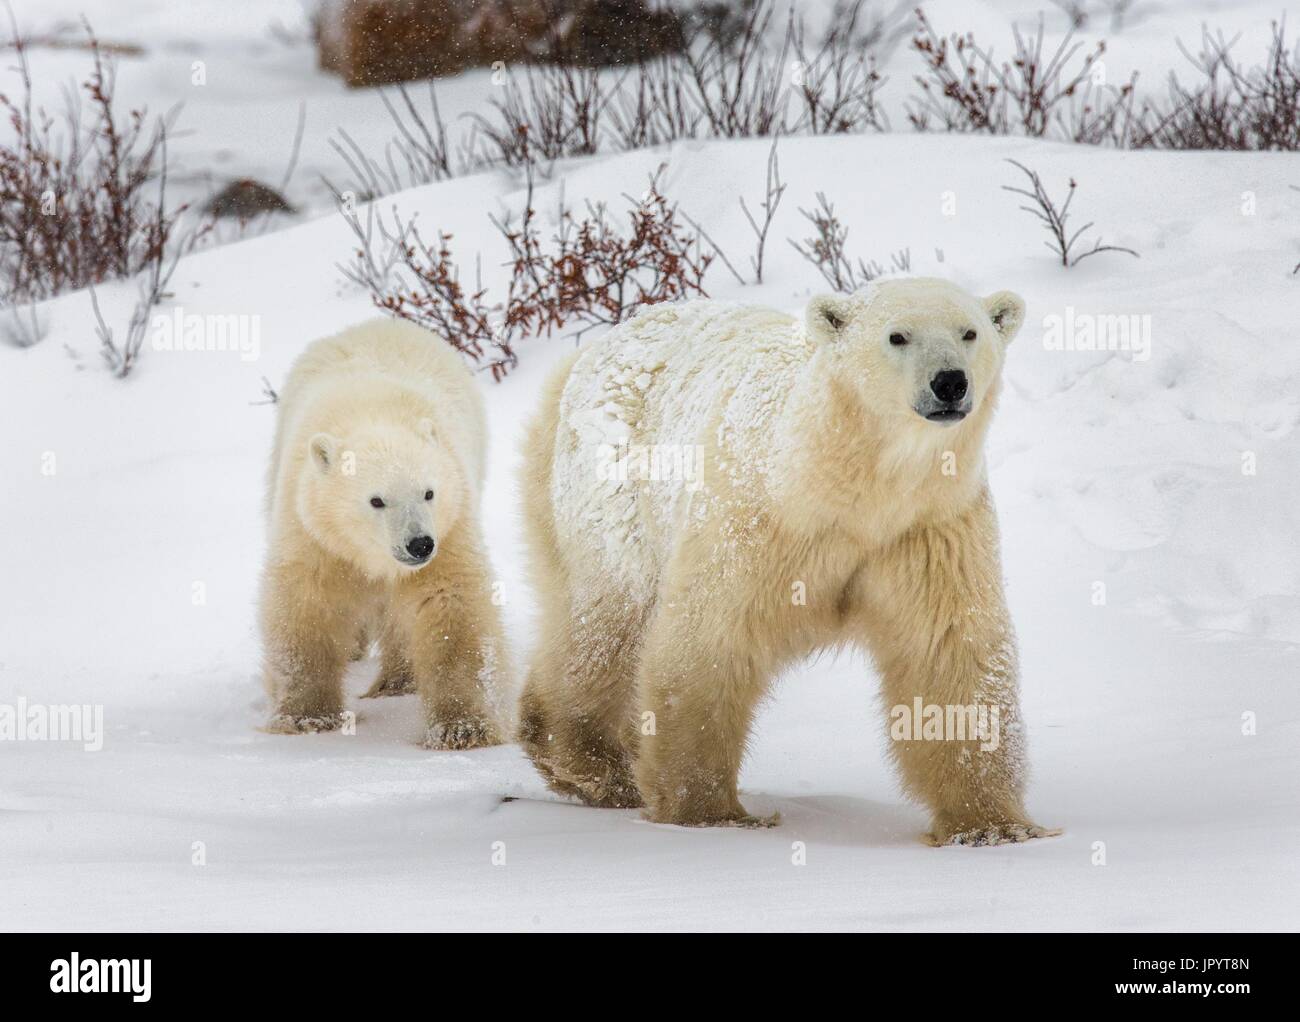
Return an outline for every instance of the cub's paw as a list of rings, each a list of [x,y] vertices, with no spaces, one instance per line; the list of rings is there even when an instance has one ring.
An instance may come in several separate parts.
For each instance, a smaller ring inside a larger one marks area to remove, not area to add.
[[[934,846],[951,845],[980,846],[1022,843],[1032,839],[1059,836],[1062,832],[1061,828],[1051,829],[1028,823],[1004,823],[986,826],[957,829],[936,828],[935,832],[927,835],[927,842]]]
[[[722,827],[752,829],[765,829],[779,826],[781,819],[779,812],[764,816],[754,815],[739,807],[732,809],[715,812],[696,812],[676,810],[648,810],[643,814],[644,818],[652,822],[689,827]]]
[[[345,722],[347,715],[343,713],[318,715],[297,715],[285,713],[278,713],[271,717],[264,730],[268,733],[277,734],[303,734],[338,730]]]
[[[747,829],[767,829],[779,826],[781,822],[781,816],[778,811],[766,816],[751,815],[747,813],[721,822],[715,825]]]
[[[381,673],[369,689],[360,698],[374,698],[405,695],[415,692],[415,684],[414,675],[408,672],[399,672],[395,673]]]
[[[501,744],[501,739],[495,728],[486,720],[481,718],[463,718],[458,720],[436,723],[429,726],[421,744],[424,748],[432,750],[465,750]]]

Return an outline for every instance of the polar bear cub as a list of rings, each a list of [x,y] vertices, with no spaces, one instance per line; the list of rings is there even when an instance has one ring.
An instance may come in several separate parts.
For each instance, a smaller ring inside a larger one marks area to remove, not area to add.
[[[270,535],[261,599],[266,682],[275,707],[269,728],[282,733],[331,729],[339,724],[344,706],[342,682],[347,661],[377,635],[382,649],[381,673],[370,695],[419,690],[426,717],[428,747],[464,749],[501,741],[499,705],[506,667],[500,619],[491,597],[491,574],[478,517],[485,470],[486,421],[476,383],[458,355],[437,338],[413,324],[377,319],[311,345],[297,360],[279,397],[277,429],[269,476]]]
[[[907,790],[931,810],[934,843],[999,843],[1043,836],[1023,809],[1024,751],[1013,632],[1004,601],[996,522],[981,452],[1000,389],[1004,354],[1025,316],[1022,299],[1004,290],[980,299],[941,279],[904,279],[875,284],[866,295],[815,297],[801,322],[778,311],[707,301],[651,307],[566,361],[548,387],[524,454],[526,516],[535,586],[542,601],[541,636],[521,701],[520,741],[552,789],[600,806],[643,806],[650,820],[689,825],[758,824],[738,800],[738,774],[755,709],[779,673],[818,648],[853,642],[870,650],[882,678],[885,707],[937,706],[956,722],[998,720],[998,734],[895,730],[892,751]]]

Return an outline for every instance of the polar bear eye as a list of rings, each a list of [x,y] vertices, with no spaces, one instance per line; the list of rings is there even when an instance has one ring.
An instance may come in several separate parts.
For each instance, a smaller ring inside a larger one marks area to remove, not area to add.
[[[370,505],[375,508],[383,508],[386,506],[384,500],[377,496],[375,496],[370,499]]]
[[[425,501],[430,501],[434,498],[434,493],[432,489],[430,489],[425,491],[424,497]]]
[[[977,335],[975,329],[968,329],[963,335],[963,341],[974,341]]]
[[[896,346],[901,346],[907,343],[906,337],[900,333],[892,333],[889,337],[890,344]]]

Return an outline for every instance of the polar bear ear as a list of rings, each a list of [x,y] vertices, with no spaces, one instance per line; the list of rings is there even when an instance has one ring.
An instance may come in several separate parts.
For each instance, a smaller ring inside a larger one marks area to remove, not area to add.
[[[323,473],[328,473],[337,456],[339,441],[329,433],[317,433],[311,439],[308,446],[309,454],[314,465]]]
[[[1013,292],[1003,290],[983,298],[983,304],[993,324],[1005,343],[1009,343],[1016,335],[1023,324],[1026,311],[1025,304],[1022,298]]]
[[[810,300],[806,310],[806,325],[809,336],[819,342],[833,341],[839,337],[852,318],[853,306],[849,298],[842,295],[819,295]]]

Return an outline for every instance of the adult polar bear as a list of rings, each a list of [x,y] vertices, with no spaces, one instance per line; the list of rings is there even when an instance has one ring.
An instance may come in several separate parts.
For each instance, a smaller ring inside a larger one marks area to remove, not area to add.
[[[1050,833],[1028,821],[1022,802],[1024,767],[1013,632],[1003,598],[995,518],[981,450],[998,395],[1005,348],[1024,320],[1023,301],[1005,290],[981,300],[940,279],[877,282],[867,295],[814,298],[802,323],[777,311],[706,301],[651,308],[569,359],[549,384],[525,453],[526,511],[534,579],[542,605],[540,641],[522,698],[520,738],[551,787],[599,806],[644,806],[650,820],[682,824],[762,824],[738,802],[737,778],[754,709],[779,671],[818,647],[854,641],[867,645],[881,670],[886,706],[939,705],[999,713],[998,742],[942,735],[890,743],[907,791],[931,808],[933,842],[978,844],[1020,841]]]

